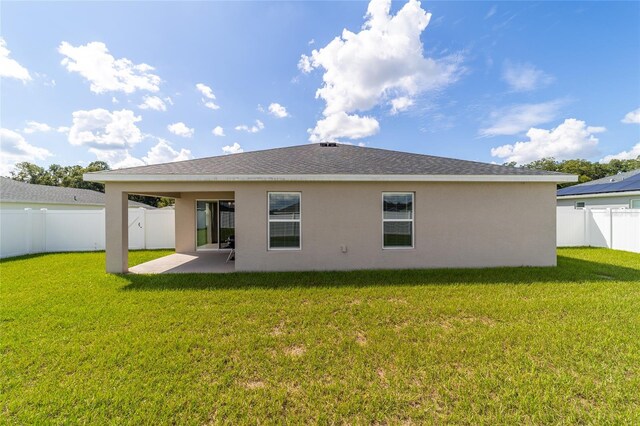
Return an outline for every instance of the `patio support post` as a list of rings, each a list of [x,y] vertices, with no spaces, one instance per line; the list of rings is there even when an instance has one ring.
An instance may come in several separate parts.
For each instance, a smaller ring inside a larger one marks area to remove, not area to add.
[[[116,188],[111,184],[107,183],[105,188],[106,192],[105,220],[106,226],[105,246],[106,248],[106,271],[109,273],[124,273],[128,272],[128,194]]]

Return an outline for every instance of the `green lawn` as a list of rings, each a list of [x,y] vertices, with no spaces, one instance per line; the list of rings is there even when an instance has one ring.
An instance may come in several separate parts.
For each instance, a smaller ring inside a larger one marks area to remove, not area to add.
[[[508,268],[477,270],[380,271],[341,273],[287,273],[208,275],[120,276],[104,274],[104,253],[48,254],[0,261],[0,423],[31,424],[75,424],[340,423],[587,424],[640,424],[640,255],[603,249],[560,249],[557,268]],[[132,265],[168,253],[160,252],[130,252]]]

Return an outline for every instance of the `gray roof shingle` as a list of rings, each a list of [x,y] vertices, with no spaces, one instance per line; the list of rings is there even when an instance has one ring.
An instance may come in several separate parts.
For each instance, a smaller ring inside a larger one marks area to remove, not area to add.
[[[128,168],[99,173],[103,175],[292,175],[529,175],[550,175],[567,176],[559,173],[504,166],[478,162],[372,148],[339,144],[335,146],[321,146],[321,144],[308,144],[296,146],[271,149],[169,163]]]
[[[104,193],[91,190],[72,188],[32,184],[17,181],[4,177],[0,177],[0,202],[7,202],[41,203],[87,205],[105,205],[105,200]],[[146,204],[133,201],[129,201],[129,207],[135,207],[154,208]]]

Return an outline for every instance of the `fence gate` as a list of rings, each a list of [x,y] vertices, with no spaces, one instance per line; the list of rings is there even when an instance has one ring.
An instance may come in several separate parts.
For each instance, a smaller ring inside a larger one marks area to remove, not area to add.
[[[128,217],[128,227],[129,249],[145,249],[145,212],[143,208],[137,209],[130,209]]]

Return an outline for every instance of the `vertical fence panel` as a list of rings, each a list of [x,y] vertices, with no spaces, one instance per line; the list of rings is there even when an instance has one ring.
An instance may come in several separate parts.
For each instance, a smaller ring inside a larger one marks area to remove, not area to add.
[[[146,247],[150,249],[171,248],[175,247],[175,211],[171,209],[161,209],[157,210],[146,211],[146,220],[145,235]]]
[[[145,248],[145,242],[144,219],[145,209],[138,208],[140,209],[129,209],[128,220],[128,239],[129,249],[135,249],[139,250]]]
[[[23,210],[4,210],[0,212],[0,257],[16,256],[28,253],[28,248],[25,236],[29,227],[27,213]]]
[[[576,209],[572,208],[557,208],[557,224],[556,228],[557,232],[557,246],[563,246],[567,247],[588,245],[585,238],[586,216],[586,210],[582,209]]]
[[[588,219],[590,222],[588,228],[587,241],[587,245],[594,247],[611,247],[611,213],[610,209],[589,209]]]
[[[46,213],[46,251],[50,252],[63,251],[91,251],[104,249],[95,238],[96,234],[95,229],[101,226],[101,217],[100,210],[48,210]]]
[[[612,211],[612,248],[614,249],[630,251],[640,253],[640,209],[618,209]]]

